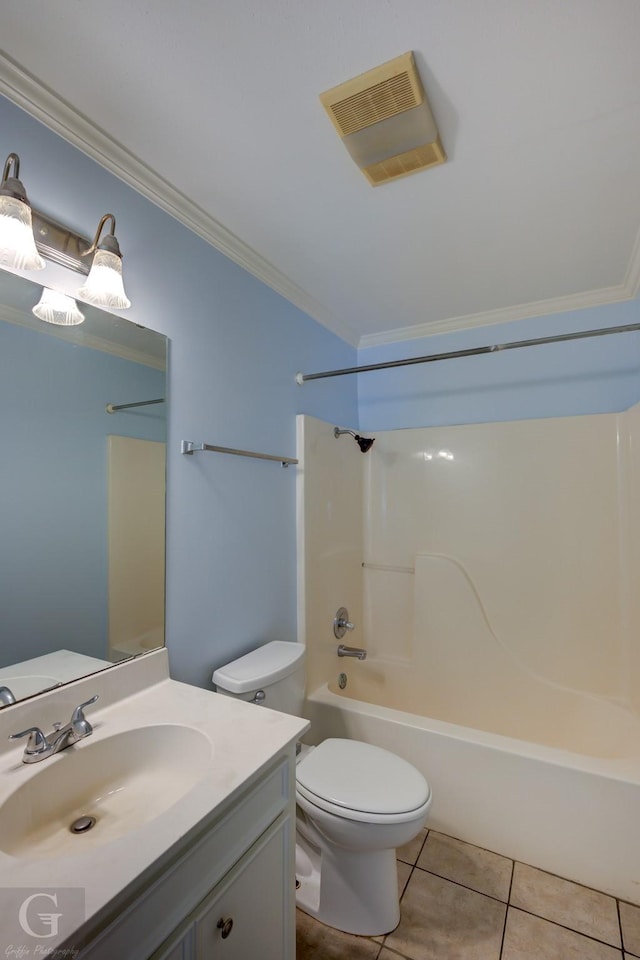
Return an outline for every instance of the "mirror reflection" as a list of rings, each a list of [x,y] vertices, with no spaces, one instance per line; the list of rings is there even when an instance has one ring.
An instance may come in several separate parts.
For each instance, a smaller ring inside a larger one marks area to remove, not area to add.
[[[32,309],[40,299],[42,286],[0,269],[0,497],[0,708],[16,700],[155,648],[164,643],[164,570],[167,341],[164,336],[82,303],[85,320],[80,326],[57,326],[34,317]]]

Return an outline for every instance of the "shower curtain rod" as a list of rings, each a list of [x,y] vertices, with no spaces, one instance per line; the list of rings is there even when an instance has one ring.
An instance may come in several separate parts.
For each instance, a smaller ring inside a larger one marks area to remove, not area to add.
[[[583,339],[614,334],[640,331],[640,323],[588,330],[579,332],[511,342],[447,352],[353,367],[307,374],[297,373],[295,379],[298,385],[313,380],[367,372],[430,362],[481,355],[533,346]]]
[[[109,413],[113,413],[120,410],[157,404],[166,402],[164,398],[159,398],[146,401],[134,402],[123,404],[114,404],[110,403],[106,404],[106,411]]]

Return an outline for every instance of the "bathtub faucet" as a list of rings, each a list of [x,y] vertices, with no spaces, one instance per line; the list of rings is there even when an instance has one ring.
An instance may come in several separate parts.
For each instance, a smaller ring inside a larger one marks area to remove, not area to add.
[[[362,648],[352,647],[340,644],[337,649],[337,653],[339,657],[352,657],[361,660],[365,660],[367,655],[366,650]]]

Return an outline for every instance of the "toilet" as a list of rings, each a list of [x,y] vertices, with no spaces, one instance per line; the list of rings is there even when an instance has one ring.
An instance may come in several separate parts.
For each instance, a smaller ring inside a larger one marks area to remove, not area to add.
[[[296,899],[298,907],[323,923],[349,933],[372,936],[388,933],[398,925],[400,915],[397,883],[396,848],[412,840],[424,826],[431,802],[430,786],[418,770],[395,754],[367,743],[331,737],[313,748],[302,745],[296,768]],[[304,645],[291,642],[273,641],[216,670],[211,678],[218,692],[301,717],[304,697]]]

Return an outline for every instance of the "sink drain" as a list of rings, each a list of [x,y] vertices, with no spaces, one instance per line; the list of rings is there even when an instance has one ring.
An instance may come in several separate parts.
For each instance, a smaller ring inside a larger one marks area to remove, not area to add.
[[[86,815],[78,818],[70,825],[70,831],[75,834],[82,834],[92,829],[96,822],[96,817]]]

